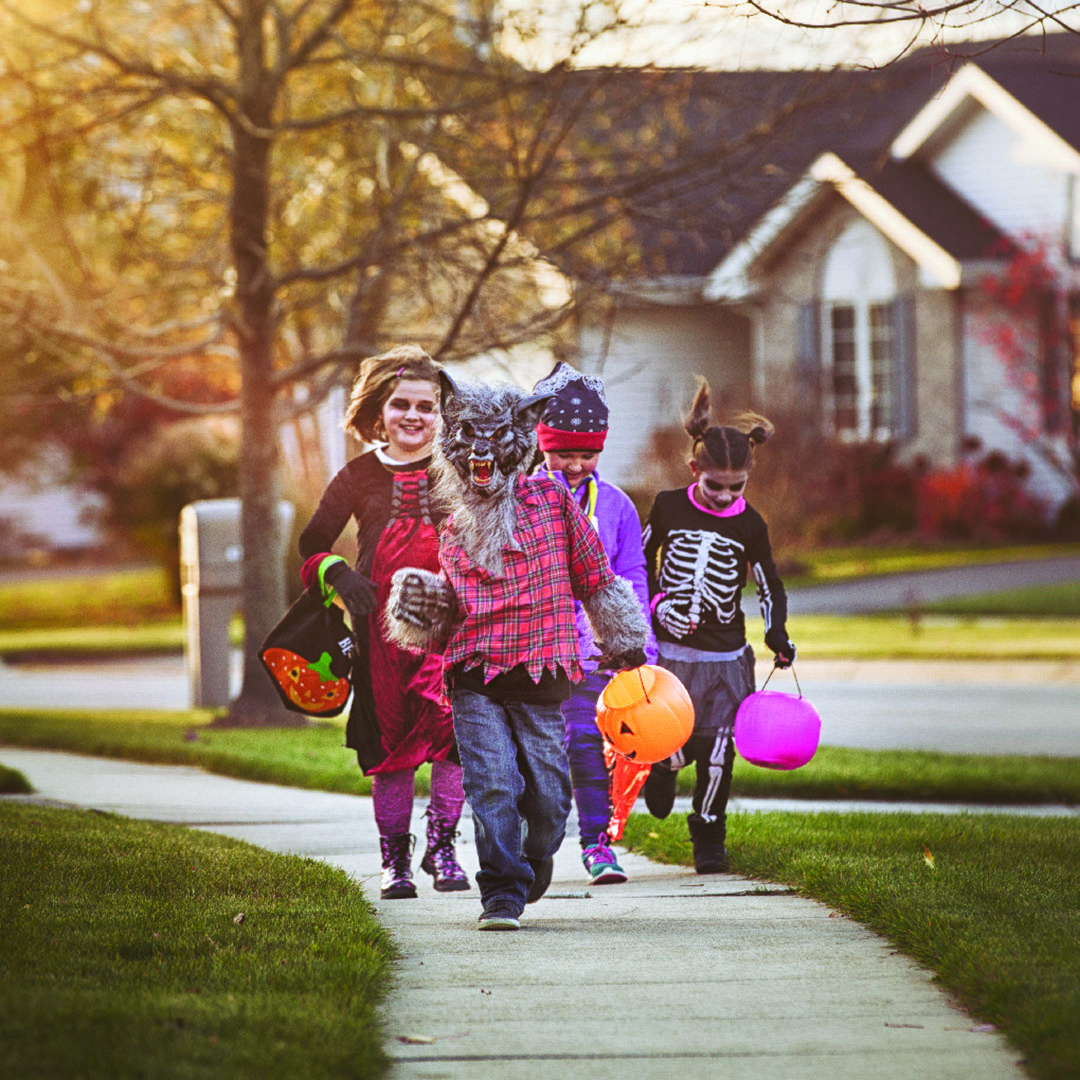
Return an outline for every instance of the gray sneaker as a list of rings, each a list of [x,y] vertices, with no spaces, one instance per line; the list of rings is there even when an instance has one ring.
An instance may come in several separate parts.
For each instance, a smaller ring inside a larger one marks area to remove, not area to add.
[[[494,898],[484,909],[478,920],[478,930],[500,930],[505,931],[516,930],[520,929],[520,911],[512,902],[501,898]]]

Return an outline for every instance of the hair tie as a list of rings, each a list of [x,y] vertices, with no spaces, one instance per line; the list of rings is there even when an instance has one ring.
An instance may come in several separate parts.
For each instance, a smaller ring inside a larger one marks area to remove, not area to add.
[[[397,371],[396,376],[399,379],[401,379],[405,371],[405,366],[401,366]]]

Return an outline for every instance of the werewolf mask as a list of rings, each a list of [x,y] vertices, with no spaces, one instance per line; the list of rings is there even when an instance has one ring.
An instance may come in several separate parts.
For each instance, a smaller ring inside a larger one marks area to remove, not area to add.
[[[440,374],[442,423],[438,448],[439,456],[456,474],[465,501],[495,499],[513,490],[517,477],[524,474],[530,465],[536,448],[535,427],[551,395],[526,396],[522,390],[508,384],[458,386],[443,370]]]
[[[536,448],[535,427],[551,395],[527,396],[526,392],[509,384],[457,384],[444,372],[440,372],[441,394],[441,427],[436,443],[433,466],[439,500],[454,520],[454,533],[473,560],[497,576],[503,572],[502,547],[512,545],[516,519],[516,484],[530,467]]]

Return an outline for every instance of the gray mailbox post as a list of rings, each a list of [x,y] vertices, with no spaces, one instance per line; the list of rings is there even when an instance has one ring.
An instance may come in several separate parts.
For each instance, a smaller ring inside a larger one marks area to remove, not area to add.
[[[240,602],[243,549],[240,540],[240,499],[228,498],[195,501],[181,509],[179,528],[185,660],[192,707],[226,706],[230,700],[230,668],[231,648],[228,636],[228,625]],[[276,555],[284,573],[284,543],[289,534],[293,513],[291,503],[278,502],[280,548]]]

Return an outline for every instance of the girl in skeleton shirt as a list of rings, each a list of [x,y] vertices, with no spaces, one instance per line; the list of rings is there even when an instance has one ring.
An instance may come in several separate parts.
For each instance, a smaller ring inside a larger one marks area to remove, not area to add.
[[[697,873],[726,871],[726,812],[734,760],[733,723],[739,703],[755,689],[753,651],[747,640],[740,596],[751,572],[756,582],[765,626],[765,642],[782,668],[795,660],[795,648],[786,633],[787,598],[772,557],[767,524],[744,496],[755,449],[773,434],[772,423],[749,412],[736,418],[731,426],[710,426],[710,389],[702,379],[685,427],[694,442],[689,466],[695,481],[690,487],[658,493],[644,528],[644,544],[659,665],[673,672],[686,686],[695,707],[695,729],[685,746],[672,757],[653,766],[644,789],[647,809],[656,817],[665,818],[673,807],[678,769],[694,761],[696,780],[688,821]]]

